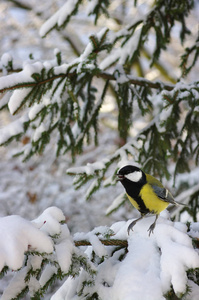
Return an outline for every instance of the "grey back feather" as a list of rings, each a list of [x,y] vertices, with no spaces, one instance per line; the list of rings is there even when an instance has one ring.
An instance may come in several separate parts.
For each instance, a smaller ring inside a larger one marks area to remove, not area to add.
[[[152,185],[152,187],[157,196],[162,200],[169,203],[177,205],[175,204],[177,204],[174,199],[172,195],[166,188],[154,185]]]

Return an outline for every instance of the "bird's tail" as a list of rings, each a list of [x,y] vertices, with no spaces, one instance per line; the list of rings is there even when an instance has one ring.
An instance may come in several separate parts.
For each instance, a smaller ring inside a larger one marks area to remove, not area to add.
[[[183,206],[188,207],[188,205],[183,203],[177,202],[179,201],[173,200],[175,201],[175,205],[178,206]]]

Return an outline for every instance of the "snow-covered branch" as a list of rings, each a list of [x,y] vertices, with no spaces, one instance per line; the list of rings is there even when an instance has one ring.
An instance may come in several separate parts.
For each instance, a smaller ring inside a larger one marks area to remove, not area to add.
[[[189,300],[198,288],[193,278],[199,267],[199,258],[197,250],[192,246],[192,239],[199,238],[199,223],[192,223],[187,234],[187,226],[177,222],[170,222],[168,214],[164,213],[159,219],[153,234],[149,237],[147,230],[153,216],[144,219],[135,226],[133,232],[128,236],[127,230],[129,222],[117,222],[110,227],[104,226],[97,227],[89,233],[76,233],[72,239],[66,224],[63,223],[65,218],[60,209],[52,207],[46,210],[36,219],[31,222],[17,216],[12,216],[1,218],[0,223],[0,254],[0,265],[2,272],[5,266],[15,271],[15,275],[3,294],[1,299],[19,299],[28,292],[31,297],[39,297],[44,294],[51,281],[66,278],[66,280],[57,292],[50,298],[62,300],[69,294],[71,299],[76,295],[77,299],[81,299],[86,295],[90,297],[95,294],[101,298],[110,300],[131,298],[144,299],[146,292],[149,299],[158,300],[163,299],[166,294],[171,292],[171,287],[176,296],[187,295]],[[191,287],[191,294],[187,293],[187,287]],[[122,289],[124,281],[126,288]],[[141,280],[142,284],[136,281]]]

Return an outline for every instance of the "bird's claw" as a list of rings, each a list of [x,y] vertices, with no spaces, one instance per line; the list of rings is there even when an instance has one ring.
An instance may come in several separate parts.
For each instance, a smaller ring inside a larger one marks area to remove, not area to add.
[[[149,238],[152,232],[153,233],[154,233],[154,229],[156,224],[155,223],[151,224],[151,225],[148,230],[149,234]]]
[[[127,231],[129,236],[130,230],[134,231],[133,230],[134,225],[135,227],[136,221],[136,220],[132,222],[131,221],[130,226],[129,224]]]

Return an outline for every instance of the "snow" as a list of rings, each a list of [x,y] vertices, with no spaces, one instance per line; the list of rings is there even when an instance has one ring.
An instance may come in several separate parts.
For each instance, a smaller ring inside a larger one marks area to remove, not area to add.
[[[56,66],[54,69],[54,73],[55,75],[64,74],[67,72],[69,66],[70,65],[65,63],[60,66]]]
[[[17,110],[18,109],[19,109],[23,102],[25,97],[30,93],[31,89],[32,88],[25,88],[21,89],[15,90],[10,98],[9,103],[8,101],[8,106],[11,114],[14,114]]]
[[[33,63],[25,62],[24,65],[23,71],[19,73],[21,75],[20,73],[24,73],[28,78],[29,75],[29,77],[33,76],[31,75],[35,73],[40,73],[43,68],[43,63],[41,61],[37,61]]]
[[[136,28],[134,33],[125,43],[121,49],[120,47],[113,49],[113,50],[110,55],[107,55],[104,60],[100,63],[100,67],[103,71],[104,70],[117,61],[119,65],[123,65],[128,57],[132,57],[138,46],[140,36],[144,22],[146,19],[147,13],[149,13],[149,9],[147,12],[141,9],[140,8],[135,16],[134,14],[133,23],[131,19],[130,25],[129,23],[127,27],[126,27],[122,29],[115,33],[111,33],[111,37],[110,38],[112,43],[116,38],[120,37],[130,35],[131,31],[128,29],[133,27],[137,22],[141,22],[140,23]],[[123,40],[120,42],[122,43],[125,41]]]
[[[40,285],[37,279],[33,277],[31,277],[29,281],[29,293],[32,298],[39,289],[40,287]]]
[[[69,278],[56,292],[51,298],[51,300],[62,300],[71,299],[75,300],[75,298],[73,296],[75,293],[77,289],[78,281],[73,278],[70,278],[69,276]]]
[[[192,241],[186,233],[181,231],[174,227],[168,226],[165,224],[161,224],[161,226],[158,226],[156,230],[156,236],[157,244],[161,249],[161,259],[160,263],[161,269],[160,276],[162,281],[163,293],[169,290],[171,282],[174,290],[177,295],[182,293],[186,291],[187,277],[185,271],[192,268],[196,268],[197,265],[199,265],[199,258],[198,253],[194,250],[192,245]]]
[[[59,27],[64,23],[67,17],[71,14],[78,2],[78,0],[68,0],[66,4],[59,10],[60,14],[59,12],[58,25]]]
[[[92,0],[94,1],[90,1],[87,6],[86,8],[86,12],[88,15],[93,13],[94,10],[98,3],[98,0]]]
[[[8,93],[7,91],[6,95],[5,93],[1,99],[0,104],[0,110],[5,104],[6,106],[12,94],[13,93],[9,91]]]
[[[128,57],[132,57],[134,52],[135,52],[138,46],[139,40],[140,40],[140,36],[142,31],[142,24],[140,24],[136,29],[133,35],[125,44],[121,50],[119,57],[119,59],[118,63],[122,65],[124,64]]]
[[[73,247],[72,243],[69,241],[65,241],[67,242],[64,242],[55,246],[55,250],[57,255],[57,260],[60,266],[61,270],[65,273],[67,273],[69,270],[71,264],[71,260]]]
[[[33,137],[33,141],[36,142],[41,138],[43,132],[47,131],[47,127],[45,123],[43,121],[37,129],[36,127]]]
[[[95,179],[95,181],[94,179],[92,183],[87,190],[85,197],[86,195],[86,199],[88,199],[92,192],[96,187],[98,187],[99,184],[98,179]]]
[[[42,252],[51,253],[53,250],[53,246],[50,238],[46,234],[41,231],[37,230],[31,222],[24,219],[19,216],[13,216],[2,217],[0,220],[0,238],[1,242],[0,247],[0,271],[6,264],[10,269],[17,270],[22,266],[24,258],[24,252],[33,249]]]
[[[12,57],[10,53],[4,53],[1,58],[0,65],[2,68],[3,74],[4,76],[7,75],[7,67],[8,67],[10,62],[12,62]]]
[[[101,234],[107,231],[107,227],[96,227],[95,229],[90,232],[85,234],[86,233],[76,233],[74,237],[74,240],[88,240],[91,244],[93,248],[93,249],[97,255],[101,258],[107,254],[107,251],[105,247],[99,240],[100,237],[102,237],[102,235],[98,236],[95,234],[102,231],[102,233]]]
[[[71,261],[72,255],[74,251],[74,247],[73,240],[70,234],[70,232],[66,224],[62,225],[61,235],[60,235],[56,245],[55,244],[55,249],[57,257],[57,260],[61,269],[64,273],[67,273],[69,270],[71,263]]]
[[[8,66],[9,62],[12,61],[12,57],[10,53],[4,53],[1,58],[1,62],[3,66]]]
[[[6,264],[10,269],[17,270],[22,266],[24,258],[24,253],[29,250],[34,250],[34,251],[50,253],[53,251],[53,245],[51,239],[48,235],[53,235],[61,233],[61,228],[60,221],[66,220],[61,210],[55,207],[50,207],[43,212],[38,218],[31,222],[20,217],[14,215],[0,218],[0,254],[0,271]]]
[[[160,300],[166,299],[163,294],[167,293],[172,285],[176,294],[180,296],[187,289],[187,284],[193,287],[195,283],[187,279],[186,270],[199,267],[199,258],[197,250],[193,248],[191,238],[186,234],[185,226],[181,226],[180,222],[170,222],[168,212],[163,212],[159,218],[153,234],[149,237],[147,229],[155,217],[151,216],[142,220],[134,227],[134,231],[128,236],[127,231],[127,227],[132,220],[125,222],[118,222],[113,224],[110,229],[114,231],[113,239],[128,240],[128,251],[122,260],[118,259],[124,255],[124,249],[112,252],[111,246],[107,246],[104,253],[105,246],[100,244],[99,238],[107,231],[107,227],[99,227],[87,234],[81,233],[75,234],[74,240],[89,240],[92,245],[86,248],[85,252],[89,257],[93,257],[92,252],[100,257],[104,256],[104,260],[99,264],[95,278],[95,286],[85,287],[85,294],[90,295],[96,291],[101,299],[120,300],[130,300],[134,299],[139,300]],[[87,276],[84,270],[77,279],[68,278],[51,299],[54,300],[61,300],[68,299],[73,300],[78,299],[75,295],[82,286],[82,282],[86,280]],[[192,291],[193,297],[196,297],[196,292]],[[198,285],[195,290],[198,291]],[[195,229],[199,228],[198,224]],[[98,232],[98,236],[94,235]],[[189,300],[193,298],[188,297]]]
[[[93,163],[87,163],[87,165],[85,166],[80,167],[76,168],[77,167],[67,169],[67,173],[70,174],[76,174],[74,173],[82,174],[86,173],[87,175],[91,175],[95,173],[95,172],[104,168],[105,167],[105,163],[109,161],[106,159],[102,159],[104,160]]]
[[[28,115],[28,116],[30,120],[34,120],[37,116],[37,114],[46,106],[42,103],[39,104],[35,103],[30,109]]]
[[[94,287],[87,287],[88,293],[98,291],[103,299],[116,300],[138,299],[146,300],[146,293],[150,299],[164,299],[162,295],[164,290],[169,290],[171,285],[175,286],[176,293],[181,293],[188,283],[192,290],[187,300],[198,300],[199,287],[191,280],[187,280],[186,270],[192,267],[198,266],[198,250],[194,250],[191,243],[191,237],[199,238],[199,223],[192,223],[188,235],[186,225],[179,222],[171,222],[162,214],[159,219],[153,235],[149,239],[147,229],[155,218],[150,216],[136,224],[134,231],[127,235],[127,227],[132,220],[114,223],[110,228],[116,233],[112,238],[128,239],[128,253],[123,249],[117,250],[113,247],[104,246],[99,242],[108,228],[98,228],[100,235],[96,235],[97,231],[93,230],[87,234],[81,233],[75,235],[76,239],[87,238],[92,244],[88,247],[80,248],[79,253],[85,253],[90,260],[92,252],[105,260],[99,265],[95,265],[98,273]],[[131,155],[132,161],[136,160],[136,153],[131,145],[139,147],[136,138],[115,152],[115,142],[113,133],[103,131],[109,137],[100,141],[99,151],[90,147],[87,153],[77,159],[76,168],[71,162],[71,157],[66,155],[63,160],[50,157],[37,158],[24,165],[20,164],[18,160],[13,160],[10,155],[16,150],[7,148],[1,152],[1,215],[17,211],[29,218],[51,205],[57,205],[63,208],[72,230],[90,230],[99,223],[107,223],[114,219],[125,220],[133,216],[135,212],[122,207],[117,216],[115,212],[108,220],[103,218],[104,212],[108,205],[108,212],[119,206],[123,201],[123,192],[111,203],[119,187],[115,186],[111,190],[99,191],[97,195],[97,201],[90,203],[84,201],[85,194],[91,191],[97,184],[97,179],[87,188],[74,192],[71,179],[66,176],[65,169],[70,167],[71,172],[82,174],[92,175],[101,170],[109,160],[118,156],[121,160],[115,168],[125,165]],[[24,249],[34,250],[38,251],[38,243],[47,248],[42,235],[44,235],[53,249],[53,255],[49,254],[50,259],[59,265],[63,272],[68,272],[73,252],[77,250],[73,243],[73,239],[66,224],[62,225],[59,223],[65,220],[65,216],[59,209],[54,207],[47,211],[38,218],[31,222],[13,215],[13,227],[8,220],[3,218],[1,224],[6,224],[5,232],[9,229],[11,239],[7,242],[0,258],[13,263],[11,249],[20,244],[14,252],[18,265],[24,255]],[[50,62],[34,64],[26,64],[23,71],[0,79],[0,85],[2,89],[25,82],[35,84],[35,80],[31,77],[34,72],[40,72],[43,67],[49,69],[54,65]],[[28,265],[17,273],[9,288],[5,290],[1,299],[11,299],[25,287],[24,279],[31,266],[35,270],[41,266],[41,256],[28,255]],[[14,135],[20,134],[23,130],[23,122],[34,119],[42,107],[50,104],[50,98],[44,97],[41,106],[36,104],[20,119],[0,131],[0,142],[4,142]],[[83,280],[89,278],[83,269],[79,277],[73,278],[69,277],[57,293],[51,298],[58,300],[64,299],[77,300],[77,294],[81,289]],[[44,35],[55,25],[61,26],[77,2],[71,0],[66,2],[65,6],[42,26],[40,33]],[[139,27],[136,39],[125,44],[123,57],[118,49],[105,59],[99,66],[104,69],[117,59],[124,60],[128,55],[132,55],[139,38]],[[189,174],[180,175],[177,187],[184,176],[184,181],[195,186],[176,197],[181,202],[187,203],[191,195],[199,189],[196,181],[198,169]],[[39,280],[30,279],[29,288],[32,293],[45,284],[57,270],[55,266],[48,264],[44,269]],[[79,64],[79,70],[93,49],[90,44],[79,58],[70,63],[55,67],[55,74],[65,74],[72,65]],[[9,105],[13,113],[21,105],[25,89],[21,89],[19,94],[14,92]],[[123,83],[132,79],[123,74],[118,78],[117,83]],[[6,53],[0,60],[5,66],[12,58]],[[45,128],[43,123],[38,130],[34,140],[38,140]],[[164,109],[156,125],[169,114],[169,110]],[[140,18],[142,8],[139,15],[134,17],[131,25],[128,18],[124,21],[131,26]],[[34,204],[29,201],[28,194],[36,194],[36,200]],[[52,101],[60,101],[60,91],[57,90]],[[1,101],[1,105],[6,103],[11,96],[9,92]],[[79,135],[79,129],[76,124],[73,128],[74,135]],[[89,13],[97,2],[90,1]],[[49,10],[41,10],[44,17],[48,17]],[[188,92],[180,92],[180,97],[188,97]],[[68,61],[68,50],[64,44],[63,51],[66,55]],[[194,96],[198,95],[194,87],[190,87]],[[176,89],[188,88],[184,85],[179,84]],[[104,183],[112,183],[112,175]],[[26,144],[24,149],[30,151],[30,144]],[[47,48],[51,49],[50,38],[47,42]],[[53,35],[53,49],[57,41]],[[50,144],[50,152],[54,150],[54,144]],[[21,231],[17,229],[18,223],[22,225]],[[2,232],[1,244],[3,244],[4,237]],[[105,32],[103,28],[98,38]],[[43,41],[42,48],[47,52]],[[86,64],[87,69],[94,66]],[[108,159],[103,160],[108,152]],[[85,39],[83,31],[81,39]],[[78,167],[85,163],[86,167]],[[34,43],[34,36],[30,44]],[[35,228],[37,233],[32,234]],[[59,88],[61,91],[62,83]],[[6,253],[10,254],[8,258]]]
[[[159,276],[159,263],[160,255],[157,251],[156,246],[150,239],[141,239],[139,235],[135,234],[130,237],[128,241],[129,243],[128,247],[129,255],[127,255],[117,272],[114,282],[113,287],[113,294],[112,299],[118,300],[123,299],[128,300],[132,299],[141,300],[145,299],[148,300],[163,300],[164,298],[162,295],[161,284]],[[147,252],[143,250],[147,248]],[[144,288],[142,288],[144,282]]]
[[[199,290],[199,289],[198,285],[193,282],[192,280],[188,280],[188,284],[190,288],[189,299],[192,300],[198,300]]]
[[[57,273],[57,268],[54,266],[49,264],[45,266],[44,271],[43,271],[39,280],[39,282],[42,288],[46,283],[47,282],[51,279],[52,275]]]
[[[30,270],[37,271],[41,268],[43,260],[43,255],[52,256],[51,259],[56,260],[59,266],[64,273],[67,273],[70,267],[72,254],[74,251],[74,247],[73,240],[66,224],[61,224],[59,223],[65,221],[65,217],[60,209],[56,207],[49,207],[36,219],[31,222],[18,216],[14,216],[2,217],[0,220],[0,236],[1,240],[0,245],[0,271],[4,266],[8,266],[11,270],[17,270],[21,268],[21,270],[17,272],[10,283],[5,290],[1,299],[8,299],[15,298],[19,292],[28,285],[29,294],[33,296],[51,277],[55,273],[57,273],[57,267],[47,264],[41,274],[39,280],[33,276],[27,281],[25,278]],[[27,251],[32,251],[27,257],[27,265],[24,267],[24,256]],[[42,255],[38,255],[35,251],[41,253]]]
[[[41,27],[39,33],[41,37],[43,37],[57,24],[59,27],[63,25],[63,24],[67,18],[71,14],[78,2],[78,0],[68,0],[61,8],[44,23]]]
[[[128,241],[129,245],[128,247],[129,253],[117,274],[113,288],[115,287],[115,299],[130,299],[131,295],[134,295],[135,299],[148,299],[155,300],[164,299],[162,294],[167,292],[172,284],[175,292],[178,294],[185,292],[187,281],[185,270],[191,268],[196,268],[199,264],[199,257],[197,252],[193,248],[192,241],[185,232],[183,232],[173,226],[176,224],[161,218],[160,219],[154,231],[150,238],[147,237],[147,232],[150,217],[138,222],[143,224],[138,228],[138,224],[135,225],[134,232],[130,236]],[[122,287],[123,282],[126,282],[126,288]],[[144,281],[144,289],[139,288],[141,287]],[[131,286],[130,282],[135,282],[135,284]],[[157,289],[153,289],[155,285]]]
[[[42,262],[42,256],[32,255],[34,254],[30,255],[29,256],[28,263],[28,267],[31,266],[34,271],[35,271],[41,268]]]
[[[107,255],[107,252],[105,246],[100,242],[98,237],[95,235],[88,235],[88,239],[93,247],[93,249],[97,255],[101,258],[102,258],[102,257]]]
[[[60,223],[61,221],[65,221],[65,217],[63,213],[59,208],[55,207],[49,207],[37,218],[31,222],[36,225],[36,227],[49,234],[52,236],[61,232],[61,227]]]
[[[25,113],[25,115],[9,124],[4,127],[0,129],[0,145],[4,143],[10,139],[12,137],[16,135],[20,134],[25,131],[24,130],[23,123],[28,121],[28,117]]]
[[[117,197],[115,199],[109,207],[107,208],[106,213],[107,214],[109,214],[113,211],[117,209],[117,207],[119,207],[124,201],[124,193],[122,193]]]
[[[5,300],[12,299],[16,298],[16,294],[17,296],[26,286],[25,281],[25,277],[27,274],[27,268],[24,268],[20,270],[19,271],[13,278],[10,283],[10,288],[5,290],[4,290],[3,294],[1,298],[1,300]]]
[[[60,53],[60,49],[56,48],[54,50],[54,54],[55,56],[59,54]]]
[[[18,73],[11,74],[0,78],[0,90],[2,90],[8,87],[15,86],[15,85],[24,84],[24,82],[33,83],[35,82],[33,78],[30,76],[29,72],[26,72],[25,70]]]
[[[100,62],[99,66],[101,70],[104,70],[114,63],[116,60],[117,62],[118,56],[119,56],[118,51],[113,51],[112,55],[105,58],[104,59],[102,62]]]
[[[92,52],[93,50],[93,46],[92,42],[89,42],[84,51],[77,60],[79,64],[78,65],[77,69],[77,73],[81,73],[81,69],[83,65],[84,65],[87,58]],[[96,35],[99,40],[101,39],[107,30],[107,28],[105,27],[101,29]],[[90,64],[91,63],[87,63],[86,67],[89,69],[95,68],[95,66]]]

